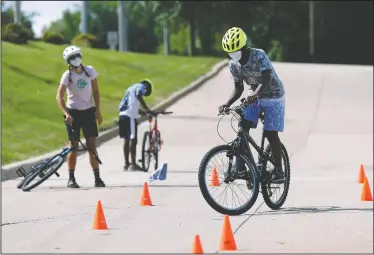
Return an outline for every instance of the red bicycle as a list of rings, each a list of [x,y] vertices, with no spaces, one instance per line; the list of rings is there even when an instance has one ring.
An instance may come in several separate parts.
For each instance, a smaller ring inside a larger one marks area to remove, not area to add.
[[[159,152],[163,143],[160,130],[158,128],[158,122],[157,118],[159,114],[165,115],[174,113],[170,111],[168,112],[162,111],[160,112],[153,112],[153,115],[147,114],[148,118],[149,126],[149,131],[144,132],[143,136],[142,147],[142,158],[138,161],[142,163],[142,167],[146,173],[148,172],[152,158],[155,162],[154,167],[156,170],[158,167],[158,158]],[[152,124],[154,118],[154,124]]]

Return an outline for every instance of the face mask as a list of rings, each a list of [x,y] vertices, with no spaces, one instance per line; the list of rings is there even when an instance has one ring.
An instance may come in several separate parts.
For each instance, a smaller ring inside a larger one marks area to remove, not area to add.
[[[228,53],[232,60],[232,61],[236,63],[240,61],[238,60],[240,60],[242,56],[242,52],[240,51],[235,51],[237,52]]]
[[[74,67],[79,67],[81,65],[82,61],[82,59],[80,58],[76,58],[74,59],[69,61],[70,65]]]

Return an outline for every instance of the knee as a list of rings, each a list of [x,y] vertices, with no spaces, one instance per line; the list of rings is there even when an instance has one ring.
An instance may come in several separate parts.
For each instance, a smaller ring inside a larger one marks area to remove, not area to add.
[[[250,120],[243,119],[242,122],[242,126],[244,130],[249,130],[250,128],[254,128],[254,122],[252,121],[248,121]]]
[[[271,143],[271,141],[275,141],[279,139],[278,132],[279,131],[266,131],[265,129],[264,134],[266,138],[267,136],[267,138]]]
[[[131,139],[131,146],[135,147],[137,144],[137,139]]]
[[[89,150],[95,151],[96,149],[96,145],[95,141],[87,140],[86,145]]]
[[[70,141],[70,146],[76,148],[78,147],[78,141]],[[74,149],[73,151],[75,151]]]

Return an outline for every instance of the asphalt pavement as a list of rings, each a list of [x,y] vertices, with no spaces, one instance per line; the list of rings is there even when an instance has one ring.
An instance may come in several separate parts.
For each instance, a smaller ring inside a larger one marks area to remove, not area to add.
[[[226,67],[220,74],[192,93],[169,108],[175,114],[168,116],[159,116],[159,126],[164,144],[160,153],[160,162],[168,162],[168,176],[166,181],[149,183],[149,189],[154,207],[140,207],[141,190],[150,173],[123,172],[124,159],[122,151],[123,141],[116,137],[99,148],[99,153],[102,160],[101,174],[107,188],[93,188],[93,177],[86,154],[80,157],[77,164],[76,177],[81,189],[66,189],[68,175],[66,165],[60,169],[60,178],[54,176],[29,193],[16,189],[19,179],[2,182],[2,253],[9,253],[109,253],[113,252],[124,253],[190,253],[194,235],[199,233],[205,253],[215,253],[218,249],[223,221],[223,216],[211,209],[201,195],[197,180],[197,172],[201,159],[210,148],[223,143],[216,131],[218,106],[226,100],[233,88],[233,82]],[[286,88],[286,116],[285,131],[280,136],[289,153],[291,164],[291,184],[288,199],[281,210],[273,211],[266,207],[261,196],[251,210],[240,216],[230,218],[239,252],[256,252],[319,253],[338,252],[373,253],[373,202],[360,202],[362,185],[356,182],[360,164],[364,164],[373,194],[373,66],[359,66],[276,63],[275,67]],[[92,230],[95,209],[98,199],[102,203],[109,230]],[[235,134],[230,125],[230,120],[227,116],[220,126],[221,135],[227,140],[233,139]],[[147,122],[139,126],[139,157],[142,134],[149,127]],[[256,141],[260,140],[261,126],[251,132]]]

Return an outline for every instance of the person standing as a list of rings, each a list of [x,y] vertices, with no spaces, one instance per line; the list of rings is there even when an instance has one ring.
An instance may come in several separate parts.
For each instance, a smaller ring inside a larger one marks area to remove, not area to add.
[[[63,52],[63,59],[68,65],[68,69],[63,74],[57,92],[57,103],[59,107],[64,115],[64,120],[68,136],[71,146],[77,147],[81,129],[85,137],[88,149],[96,153],[96,141],[98,134],[98,130],[97,121],[100,126],[103,120],[100,108],[100,96],[97,78],[98,74],[93,66],[86,66],[82,64],[82,52],[77,46],[68,46]],[[77,155],[77,151],[73,150],[67,157],[67,163],[69,171],[69,178],[67,188],[79,188],[74,175],[75,171]],[[100,176],[99,164],[93,156],[89,153],[89,161],[92,168],[95,180],[94,187],[106,187]],[[67,95],[66,105],[64,100],[65,92]]]
[[[143,171],[143,170],[136,162],[137,131],[138,124],[136,119],[139,113],[144,111],[139,109],[139,104],[141,104],[145,110],[145,112],[151,114],[153,113],[146,104],[144,100],[143,96],[147,97],[151,95],[153,88],[152,82],[148,79],[144,79],[138,83],[131,85],[126,91],[118,107],[119,113],[119,132],[120,138],[124,138],[124,147],[123,147],[125,163],[124,170]],[[131,164],[129,158],[129,154],[131,154]]]

